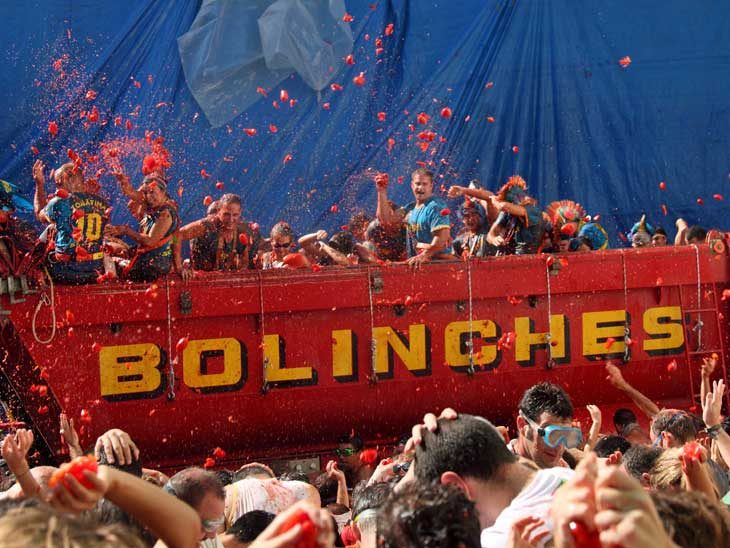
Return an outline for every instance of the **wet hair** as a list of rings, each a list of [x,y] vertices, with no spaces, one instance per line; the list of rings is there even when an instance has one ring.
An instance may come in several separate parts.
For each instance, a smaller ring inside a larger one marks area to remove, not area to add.
[[[103,446],[98,449],[98,464],[107,465],[140,478],[143,476],[141,461],[132,454],[132,462],[129,464],[120,465],[115,459],[115,463],[110,463]]]
[[[217,498],[225,500],[225,492],[222,484],[215,474],[198,467],[191,467],[183,470],[172,476],[165,486],[165,490],[179,499],[185,502],[196,510],[207,493],[211,493]]]
[[[108,525],[117,524],[123,525],[132,531],[149,545],[154,545],[157,540],[149,530],[132,516],[118,506],[103,497],[98,501],[96,506],[92,511],[99,523]]]
[[[727,509],[718,503],[712,501],[703,493],[695,491],[685,491],[668,493],[660,491],[652,491],[650,495],[665,530],[677,546],[702,546],[725,547],[730,546],[730,515]]]
[[[12,509],[0,518],[0,539],[12,539],[14,546],[65,546],[71,548],[106,548],[110,546],[126,548],[141,548],[146,545],[127,528],[118,523],[103,525],[91,519],[86,515],[76,516],[59,512],[46,505],[25,506]]]
[[[528,418],[534,421],[538,421],[541,413],[548,413],[556,417],[563,419],[571,419],[575,413],[569,396],[560,386],[546,382],[534,385],[524,393],[519,405],[519,410]]]
[[[608,457],[617,451],[621,452],[623,454],[631,447],[631,443],[622,436],[614,435],[608,435],[599,439],[593,450],[598,456],[604,458]]]
[[[675,409],[664,409],[655,415],[651,427],[653,434],[658,437],[664,431],[669,432],[677,443],[683,444],[696,438],[697,432],[694,418],[688,413],[684,411]]]
[[[220,206],[218,201],[213,201],[208,207],[206,211],[206,214],[210,216],[211,215],[215,215],[218,211]]]
[[[253,510],[245,513],[236,520],[226,532],[226,533],[234,536],[238,542],[245,543],[251,543],[261,534],[276,517],[274,514],[260,510]]]
[[[291,237],[293,243],[295,238],[294,233],[291,227],[288,223],[284,221],[280,221],[273,226],[270,233],[271,238],[278,236],[287,236]]]
[[[232,193],[226,193],[220,197],[217,201],[220,205],[226,204],[230,204],[237,205],[241,206],[242,202],[240,196],[236,194]]]
[[[697,240],[701,243],[704,242],[707,234],[707,231],[703,228],[697,225],[692,225],[694,226],[689,227],[686,233],[685,237],[688,242],[693,239]]]
[[[392,493],[392,487],[389,483],[379,482],[368,485],[363,481],[355,486],[352,495],[352,515],[353,519],[366,510],[377,510],[382,506]]]
[[[667,233],[665,229],[661,227],[657,227],[655,230],[654,235],[660,234],[661,235],[667,236]]]
[[[419,167],[411,173],[411,177],[412,179],[416,177],[417,175],[421,175],[427,177],[433,182],[434,178],[434,173],[429,170],[425,168],[421,167]]]
[[[311,483],[307,475],[301,472],[293,472],[289,471],[281,474],[279,478],[280,481],[298,481],[303,483],[310,484]]]
[[[658,447],[654,447],[638,444],[632,446],[623,454],[622,463],[629,474],[635,478],[641,481],[644,473],[650,473],[660,455],[664,451]]]
[[[463,477],[469,477],[489,481],[496,475],[502,466],[516,462],[517,458],[507,447],[501,435],[491,423],[485,419],[476,416],[461,414],[455,420],[438,419],[438,429],[435,433],[428,430],[423,432],[422,441],[416,448],[415,459],[415,474],[421,482],[437,481],[444,472],[451,471]]]
[[[55,169],[53,176],[57,175],[60,177],[64,177],[67,173],[72,177],[80,177],[83,181],[83,167],[72,162],[68,162]]]
[[[234,472],[230,470],[224,469],[220,469],[213,472],[219,480],[223,486],[229,485],[229,484],[233,483],[234,479]]]
[[[319,493],[322,507],[335,503],[337,499],[338,483],[336,479],[328,477],[326,472],[321,474],[315,479],[314,484]]]
[[[341,231],[334,234],[330,239],[328,243],[334,249],[345,255],[352,254],[355,242],[352,232],[346,231]]]
[[[679,488],[686,490],[689,488],[686,477],[682,472],[682,464],[680,458],[682,452],[682,448],[673,448],[664,450],[655,462],[650,472],[650,484],[653,489],[666,489],[675,490]],[[705,469],[709,477],[713,478],[712,469],[708,463],[701,464]],[[716,492],[715,482],[713,480],[713,486]]]
[[[625,408],[620,408],[615,411],[613,418],[613,422],[615,427],[617,431],[622,432],[628,425],[638,423],[637,418],[634,412],[629,409]]]
[[[352,231],[370,223],[372,219],[368,214],[363,211],[356,211],[350,218],[348,224],[348,230]]]
[[[378,546],[385,548],[458,548],[479,548],[481,530],[475,506],[462,491],[452,486],[446,486],[435,483],[424,483],[416,482],[409,485],[389,499],[378,513]]]
[[[337,440],[338,444],[351,444],[356,452],[361,451],[364,446],[362,439],[358,435],[353,433],[354,434],[342,436]]]
[[[264,464],[253,462],[254,463],[249,463],[242,466],[235,472],[234,476],[235,482],[250,477],[260,475],[265,475],[273,479],[275,476],[272,470]]]

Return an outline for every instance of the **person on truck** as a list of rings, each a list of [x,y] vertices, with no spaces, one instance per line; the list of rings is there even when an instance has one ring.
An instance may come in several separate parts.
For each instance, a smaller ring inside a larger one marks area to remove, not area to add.
[[[105,235],[111,237],[126,237],[134,241],[136,245],[130,249],[131,259],[118,261],[122,269],[122,277],[138,282],[150,282],[170,272],[173,267],[173,238],[179,226],[178,214],[167,193],[167,182],[159,175],[150,175],[144,179],[141,192],[144,202],[144,214],[140,221],[140,232],[136,231],[127,225],[107,225]],[[120,180],[127,177],[119,173]]]
[[[377,219],[386,229],[395,231],[404,222],[407,229],[407,263],[415,268],[434,259],[452,259],[450,240],[450,213],[444,202],[433,195],[434,185],[434,174],[425,168],[418,168],[411,175],[411,187],[415,200],[402,208],[395,209],[387,197],[388,178],[387,174],[378,174],[375,178],[377,193]]]
[[[103,237],[108,220],[109,203],[96,193],[92,192],[93,188],[84,179],[82,168],[74,162],[68,162],[54,171],[54,178],[63,192],[52,198],[38,214],[40,221],[54,226],[55,232],[53,240],[48,243],[49,251],[47,262],[51,277],[57,282],[73,284],[93,283],[105,268]]]
[[[258,239],[248,224],[241,220],[241,199],[237,194],[227,193],[217,200],[215,212],[199,220],[191,222],[180,229],[177,241],[180,246],[184,240],[189,240],[192,268],[184,266],[183,277],[190,277],[192,269],[206,271],[235,271],[253,268],[253,259],[256,255]]]

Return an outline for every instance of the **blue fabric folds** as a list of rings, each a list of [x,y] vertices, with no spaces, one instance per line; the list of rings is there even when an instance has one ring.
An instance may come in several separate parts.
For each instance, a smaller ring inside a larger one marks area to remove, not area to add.
[[[0,178],[16,184],[28,198],[32,193],[31,165],[37,157],[54,166],[63,162],[70,147],[83,154],[97,154],[101,143],[122,139],[144,140],[146,130],[164,134],[174,162],[169,173],[184,223],[204,215],[203,197],[234,191],[242,196],[246,218],[257,220],[265,234],[276,221],[287,219],[299,234],[319,228],[334,232],[359,208],[375,213],[374,171],[387,171],[391,176],[390,197],[399,204],[410,203],[409,174],[421,162],[436,173],[438,197],[450,186],[477,178],[487,189],[496,190],[514,173],[522,174],[541,207],[564,197],[580,202],[591,216],[598,214],[613,247],[629,245],[622,238],[643,212],[651,224],[663,226],[672,238],[676,216],[707,227],[728,227],[726,202],[730,199],[730,18],[723,2],[599,0],[569,1],[462,0],[451,2],[412,0],[275,0],[158,2],[151,0],[33,0],[0,3],[0,17],[5,23],[1,54]],[[112,222],[129,221],[114,179],[106,173],[99,179],[106,194],[116,205]],[[141,154],[124,153],[119,159],[136,182],[140,179]],[[93,88],[101,122],[89,125],[79,114],[92,106],[83,94]],[[60,81],[52,63],[66,53],[66,79]],[[284,88],[297,103],[272,105]],[[51,138],[46,128],[51,119],[59,123],[59,134]],[[453,117],[441,117],[443,107],[450,107]],[[345,11],[353,16],[351,24],[341,21]],[[430,116],[425,124],[418,123],[419,112]],[[626,55],[632,62],[624,68],[618,62]],[[455,212],[462,201],[451,201],[448,206]],[[355,64],[342,61],[351,51]],[[362,72],[363,86],[352,82]]]

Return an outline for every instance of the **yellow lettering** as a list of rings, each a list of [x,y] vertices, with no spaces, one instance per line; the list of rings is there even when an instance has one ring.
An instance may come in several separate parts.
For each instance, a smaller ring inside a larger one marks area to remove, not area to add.
[[[119,399],[145,397],[153,397],[159,394],[163,388],[163,378],[159,370],[162,365],[162,354],[160,348],[153,344],[132,344],[134,345],[104,346],[99,353],[100,377],[100,392],[102,397],[113,399]]]
[[[428,330],[424,324],[409,325],[409,338],[407,339],[391,327],[379,327],[373,328],[373,333],[376,374],[388,377],[393,375],[394,353],[402,361],[410,372],[416,375],[422,375],[429,374],[431,369],[430,358],[430,343]]]
[[[357,357],[355,349],[355,336],[352,330],[345,329],[332,331],[332,353],[333,375],[336,380],[342,382],[357,380]]]
[[[522,365],[535,365],[535,350],[548,348],[547,332],[535,332],[534,321],[528,317],[516,317],[515,322],[515,360]],[[555,314],[551,316],[550,329],[550,354],[553,360],[559,363],[568,361],[569,357],[567,351],[569,345],[565,343],[568,339],[566,319],[563,314]]]
[[[492,321],[475,320],[471,324],[471,331],[469,321],[457,321],[449,323],[445,328],[444,339],[445,362],[451,367],[457,369],[462,369],[469,366],[469,343],[474,341],[478,336],[482,341],[494,343],[497,337],[497,325]],[[499,356],[495,344],[474,345],[473,360],[475,366],[496,366],[499,362]]]
[[[648,337],[643,343],[643,350],[650,355],[659,355],[676,354],[683,351],[685,341],[681,315],[681,308],[677,306],[660,307],[650,308],[645,311],[643,317],[643,327]]]
[[[316,384],[316,378],[314,370],[310,367],[295,367],[287,368],[285,361],[285,342],[276,334],[264,336],[264,346],[263,350],[264,366],[264,378],[268,383],[276,383]]]
[[[224,389],[229,390],[241,387],[245,381],[243,374],[245,365],[243,360],[244,354],[241,343],[233,338],[221,338],[217,339],[191,340],[183,352],[183,381],[190,388],[212,391]],[[211,372],[209,360],[222,357],[222,372]]]
[[[624,337],[624,330],[627,317],[625,310],[613,310],[609,311],[587,312],[582,314],[582,321],[583,355],[587,357],[597,356],[618,355],[623,353],[625,348]],[[614,338],[615,342],[607,348],[606,343],[609,338]]]

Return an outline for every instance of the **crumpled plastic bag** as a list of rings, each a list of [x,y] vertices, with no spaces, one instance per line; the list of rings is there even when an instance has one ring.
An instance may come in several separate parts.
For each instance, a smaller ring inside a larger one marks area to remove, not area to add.
[[[345,11],[344,0],[205,0],[188,32],[178,38],[178,49],[187,84],[212,126],[217,127],[227,123],[261,98],[256,89],[260,87],[267,89],[272,88],[296,71],[309,86],[318,91],[326,86],[341,67],[343,58],[352,51],[353,39],[349,26],[342,21]]]

